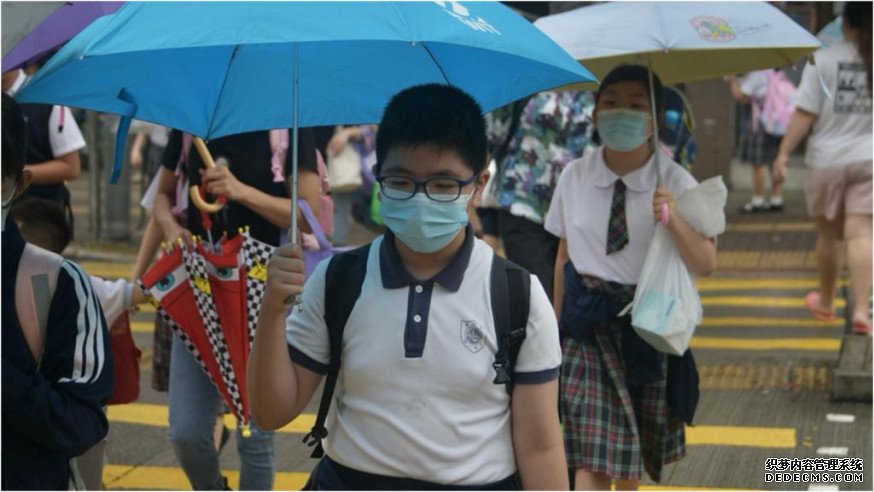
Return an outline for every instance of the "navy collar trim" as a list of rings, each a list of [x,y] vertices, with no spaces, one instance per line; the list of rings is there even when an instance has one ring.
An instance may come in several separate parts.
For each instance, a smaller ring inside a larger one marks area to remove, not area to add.
[[[390,230],[386,228],[380,249],[380,268],[383,287],[387,289],[397,289],[421,282],[411,275],[403,264],[395,243],[395,236]],[[465,229],[465,239],[459,251],[448,265],[441,271],[429,280],[438,283],[447,289],[454,292],[458,291],[464,278],[466,270],[471,258],[474,244],[474,236],[472,227],[469,223]]]

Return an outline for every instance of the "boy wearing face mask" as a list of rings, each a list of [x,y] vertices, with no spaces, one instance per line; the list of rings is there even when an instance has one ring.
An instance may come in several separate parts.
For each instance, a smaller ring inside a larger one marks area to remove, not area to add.
[[[7,215],[10,204],[24,192],[31,180],[30,172],[25,169],[25,122],[13,99],[4,93],[2,107],[3,154],[2,159],[3,281],[2,298],[2,489],[67,490],[72,479],[70,459],[83,453],[104,438],[108,429],[108,423],[102,409],[113,392],[113,367],[106,322],[88,278],[78,265],[24,242],[15,223]],[[53,292],[50,299],[40,296],[31,278],[37,273],[45,276],[48,286],[42,293]]]
[[[697,377],[690,351],[682,357],[669,356],[648,346],[631,328],[630,315],[618,316],[631,301],[664,203],[669,207],[669,221],[666,226],[686,266],[694,275],[707,276],[714,270],[716,261],[715,241],[698,234],[675,213],[674,198],[697,184],[688,172],[664,155],[659,156],[663,187],[658,187],[651,140],[653,129],[647,67],[626,65],[618,67],[604,78],[596,97],[595,126],[604,145],[580,159],[571,162],[561,176],[545,222],[546,230],[561,238],[555,267],[554,306],[564,340],[560,392],[568,465],[575,470],[576,490],[609,490],[613,480],[617,490],[636,489],[644,470],[658,483],[663,465],[684,457],[684,421],[690,424],[697,398]],[[661,82],[654,76],[657,115],[663,112]]]
[[[380,212],[388,230],[371,244],[362,289],[344,330],[340,373],[323,443],[326,455],[314,473],[321,490],[362,489],[517,489],[516,471],[525,489],[567,489],[568,481],[556,410],[560,353],[556,322],[542,285],[531,275],[530,309],[526,332],[515,367],[512,399],[503,385],[493,384],[496,343],[489,288],[493,250],[473,235],[467,211],[478,202],[486,179],[486,135],[480,107],[470,96],[455,88],[432,84],[403,90],[388,104],[378,130],[376,176],[382,187]],[[303,256],[295,245],[280,246],[269,264],[268,282],[250,361],[249,394],[253,417],[262,427],[278,429],[303,411],[327,371],[330,353],[324,309],[326,262],[322,262],[303,286]],[[284,298],[302,292],[302,310],[293,310],[287,319]],[[472,326],[480,336],[476,345],[462,335]]]

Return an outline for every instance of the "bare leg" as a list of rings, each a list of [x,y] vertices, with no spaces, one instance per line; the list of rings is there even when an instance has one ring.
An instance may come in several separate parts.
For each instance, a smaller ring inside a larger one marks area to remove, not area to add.
[[[868,312],[869,297],[871,292],[872,282],[871,272],[872,268],[872,215],[848,215],[845,221],[845,234],[847,253],[847,260],[853,297],[855,303],[852,321],[858,321],[871,322]]]
[[[610,490],[612,481],[611,477],[605,474],[592,472],[578,468],[575,473],[575,490],[586,490],[590,491],[599,490]]]
[[[782,196],[783,182],[776,182],[772,180],[772,189],[771,198],[773,201],[777,197],[782,204]]]
[[[766,179],[765,172],[768,166],[762,165],[753,165],[753,197],[764,197],[765,191],[765,187]]]
[[[633,491],[638,490],[639,486],[639,480],[621,480],[617,479],[615,482],[615,490],[620,491]]]
[[[816,258],[820,290],[820,307],[829,310],[833,309],[835,285],[838,273],[841,235],[842,219],[831,221],[819,216],[816,220],[817,233]]]

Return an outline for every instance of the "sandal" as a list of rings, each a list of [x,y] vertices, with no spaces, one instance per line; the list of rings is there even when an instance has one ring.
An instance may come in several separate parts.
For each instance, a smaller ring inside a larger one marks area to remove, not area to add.
[[[836,318],[834,308],[828,309],[822,307],[820,294],[816,291],[810,291],[805,298],[805,306],[812,315],[819,320],[827,322],[834,321]]]
[[[871,322],[862,320],[854,320],[852,327],[853,333],[863,335],[868,335],[872,334],[872,326]]]

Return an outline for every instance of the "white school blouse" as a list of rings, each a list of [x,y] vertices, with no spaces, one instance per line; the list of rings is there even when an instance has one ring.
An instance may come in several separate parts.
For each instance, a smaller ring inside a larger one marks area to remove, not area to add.
[[[640,275],[648,248],[656,227],[652,210],[652,204],[656,186],[656,179],[653,157],[642,167],[622,177],[626,187],[626,217],[629,233],[629,243],[621,250],[610,255],[606,254],[607,232],[615,181],[620,178],[608,168],[603,158],[603,145],[568,164],[560,176],[545,222],[545,229],[551,233],[566,240],[569,256],[578,273],[595,276],[605,280],[627,284],[636,284]],[[664,183],[677,198],[687,190],[696,186],[697,182],[690,173],[662,153],[660,157],[660,168]]]

